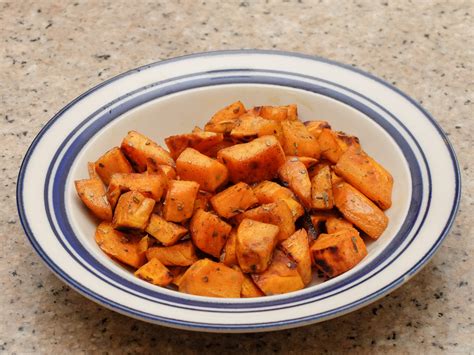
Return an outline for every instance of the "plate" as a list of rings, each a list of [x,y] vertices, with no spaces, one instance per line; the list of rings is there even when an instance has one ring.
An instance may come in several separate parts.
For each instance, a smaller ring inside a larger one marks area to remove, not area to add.
[[[454,151],[438,124],[420,105],[391,85],[358,69],[320,58],[293,53],[270,51],[246,50],[201,53],[162,61],[132,70],[104,82],[73,100],[49,121],[34,140],[25,157],[20,170],[17,188],[17,204],[22,225],[33,247],[53,272],[73,288],[92,300],[118,312],[146,321],[173,327],[204,331],[225,332],[254,332],[296,327],[329,319],[355,310],[376,300],[403,284],[430,259],[448,233],[456,214],[460,198],[460,173]],[[393,207],[387,211],[390,221],[389,227],[378,240],[368,245],[369,255],[352,270],[324,283],[315,280],[309,288],[283,295],[249,299],[220,299],[189,295],[151,285],[135,277],[100,251],[93,239],[95,223],[76,196],[73,181],[87,176],[86,162],[95,160],[106,150],[121,143],[121,139],[131,128],[144,133],[162,144],[165,137],[190,130],[196,125],[202,126],[216,110],[236,100],[242,100],[246,106],[297,103],[301,120],[325,119],[335,128],[358,136],[365,150],[389,170],[394,175]]]

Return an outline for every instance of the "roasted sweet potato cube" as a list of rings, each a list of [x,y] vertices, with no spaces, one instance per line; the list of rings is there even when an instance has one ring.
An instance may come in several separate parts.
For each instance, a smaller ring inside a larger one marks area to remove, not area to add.
[[[172,273],[156,258],[151,260],[144,265],[139,268],[134,274],[137,277],[158,286],[163,286],[163,287],[168,285],[172,282],[173,278]]]
[[[320,227],[322,223],[325,223],[328,219],[333,217],[335,218],[339,217],[338,213],[337,211],[333,209],[334,210],[320,211],[312,211],[310,215],[311,219],[312,222],[315,227]]]
[[[265,271],[270,263],[272,254],[276,244],[279,230],[277,226],[248,219],[244,219],[240,224],[237,231],[237,235],[236,252],[239,265],[243,272],[248,273],[259,273]]]
[[[292,214],[287,204],[282,200],[278,200],[277,202],[263,205],[247,211],[237,216],[236,217],[239,222],[247,218],[253,220],[278,226],[279,230],[277,239],[280,241],[284,240],[294,233],[295,227]]]
[[[146,173],[152,175],[160,175],[166,177],[168,181],[176,179],[176,170],[171,166],[162,164],[158,164],[155,160],[151,159],[147,159],[147,164]]]
[[[279,141],[282,142],[282,131],[280,123],[277,121],[265,119],[259,116],[255,116],[251,114],[245,114],[240,116],[230,134],[233,139],[241,141],[249,141],[258,137],[268,135],[272,135],[276,136]]]
[[[393,179],[390,173],[386,170],[372,158],[365,153],[358,145],[352,145],[347,150],[340,158],[334,168],[336,173],[345,179],[349,183],[378,205],[383,209],[388,209],[391,205],[391,199],[393,184]]]
[[[287,239],[281,243],[281,247],[286,254],[293,260],[297,263],[297,269],[305,285],[309,284],[312,280],[311,263],[312,265],[311,258],[309,247],[308,235],[305,229],[300,229]]]
[[[251,187],[245,183],[240,182],[213,196],[210,201],[214,209],[221,217],[230,218],[246,210],[250,207],[258,203],[258,201]]]
[[[293,217],[293,221],[295,221],[304,214],[304,209],[300,203],[296,201],[295,196],[292,191],[274,182],[270,181],[263,181],[256,185],[253,190],[260,204],[264,204],[277,202],[279,200],[283,200],[289,207]]]
[[[331,171],[329,166],[324,166],[311,180],[311,192],[312,208],[317,209],[324,209],[322,210],[332,209],[334,206],[334,201],[332,187]]]
[[[168,148],[173,159],[177,159],[182,152],[187,148],[192,148],[202,153],[207,151],[211,149],[216,145],[223,141],[224,137],[223,134],[219,133],[200,131],[202,132],[195,132],[188,134],[183,134],[171,136],[165,139],[165,142]]]
[[[347,220],[343,217],[342,217],[331,216],[326,219],[325,223],[327,232],[327,234],[332,234],[346,229],[355,230],[358,234],[358,231],[354,228],[352,223]]]
[[[246,110],[242,102],[237,101],[215,113],[209,122],[205,126],[203,130],[218,133],[227,133],[231,131],[235,124],[238,117],[246,112]]]
[[[297,263],[291,260],[280,250],[276,249],[274,253],[272,262],[265,272],[258,274],[252,274],[252,278],[255,283],[267,296],[286,293],[302,289],[304,286],[303,280],[297,270]]]
[[[297,112],[297,106],[294,104],[284,106],[266,106],[254,107],[251,112],[262,117],[266,119],[278,121],[282,121],[287,120],[294,121],[298,119]]]
[[[112,221],[112,209],[110,204],[107,199],[105,187],[100,179],[87,179],[75,181],[76,190],[79,196],[82,201],[93,214],[100,219],[106,221]]]
[[[228,266],[238,265],[236,250],[237,236],[237,231],[233,228],[229,234],[229,235],[220,257],[220,261]]]
[[[230,180],[234,183],[242,181],[250,184],[264,180],[270,180],[277,176],[278,170],[285,160],[285,156],[282,148],[277,139],[273,136],[262,136],[248,143],[239,144],[220,150],[217,155],[218,159],[228,168]]]
[[[176,162],[176,169],[179,177],[184,180],[195,181],[199,184],[201,189],[206,191],[213,192],[226,183],[228,179],[228,172],[226,166],[220,162],[205,155],[192,148],[186,148],[179,156]]]
[[[198,209],[202,209],[206,211],[208,211],[210,207],[210,200],[213,196],[212,194],[206,191],[200,190],[199,190],[197,194],[194,206],[194,212]]]
[[[89,178],[92,179],[100,179],[100,176],[97,174],[95,164],[94,162],[88,162],[88,170]]]
[[[310,169],[318,163],[318,160],[314,158],[306,157],[296,157],[300,160],[299,161],[303,163],[307,169]]]
[[[179,291],[190,294],[212,297],[233,298],[240,298],[240,295],[242,287],[243,277],[242,273],[231,268],[221,263],[214,262],[208,259],[201,259],[192,265],[183,276],[179,284]]]
[[[114,208],[121,194],[127,191],[137,191],[145,196],[153,199],[156,201],[160,200],[167,185],[167,178],[163,175],[140,174],[136,173],[126,174],[118,173],[113,175],[110,181],[107,192],[107,197],[112,207]]]
[[[217,258],[219,257],[224,246],[226,244],[227,238],[232,228],[230,225],[223,221],[218,216],[200,209],[195,212],[190,223],[190,229],[192,240],[198,249]]]
[[[217,155],[219,151],[225,148],[235,145],[235,142],[229,138],[230,139],[225,139],[219,143],[202,152],[205,155],[212,158],[217,158]]]
[[[346,135],[345,133],[332,131],[332,129],[324,128],[317,138],[321,151],[321,155],[328,160],[334,164],[336,164],[344,152],[352,145],[359,146],[359,142],[357,137]]]
[[[178,240],[182,238],[188,232],[186,228],[180,225],[167,221],[158,215],[156,214],[152,214],[147,227],[146,228],[146,232],[152,236],[164,245],[167,246],[175,244]]]
[[[304,156],[318,159],[320,155],[320,148],[318,142],[315,137],[311,134],[303,123],[299,121],[281,121],[284,141],[283,148],[286,155],[297,156]]]
[[[329,277],[334,277],[343,273],[349,270],[359,263],[367,254],[365,243],[360,237],[357,232],[349,229],[332,234],[322,234],[311,246],[311,250],[316,267]]]
[[[168,268],[173,276],[171,283],[179,287],[180,282],[185,273],[187,269],[187,267],[175,266],[170,266]]]
[[[253,281],[250,275],[246,274],[244,274],[238,265],[233,265],[232,268],[237,271],[238,271],[243,274],[243,279],[241,291],[241,297],[244,298],[260,297],[264,296],[264,294]]]
[[[285,162],[279,169],[279,176],[280,180],[287,184],[288,186],[295,194],[299,199],[302,204],[308,208],[311,208],[312,203],[311,196],[311,182],[309,178],[308,172],[304,164],[296,157],[287,157]]]
[[[381,235],[388,225],[388,218],[383,211],[358,190],[346,182],[341,182],[333,186],[334,199],[336,207],[339,209],[346,219],[354,224],[372,238],[376,239]]]
[[[193,214],[195,201],[199,188],[199,184],[193,181],[171,180],[169,183],[168,189],[166,195],[163,212],[163,216],[167,221],[180,222],[184,221],[190,218]]]
[[[113,221],[114,227],[118,229],[125,229],[129,228],[133,229],[144,230],[148,224],[149,219],[153,211],[155,200],[146,197],[142,194],[136,191],[129,191],[129,192],[122,194],[118,201],[117,205],[114,212]]]
[[[96,172],[104,183],[104,184],[108,185],[113,174],[118,173],[132,173],[133,170],[131,165],[122,152],[118,147],[114,147],[108,151],[98,159],[95,163],[95,170]]]
[[[189,240],[171,246],[163,247],[153,247],[149,248],[146,252],[146,256],[148,260],[155,258],[159,259],[162,264],[169,266],[187,266],[191,265],[198,260],[196,255],[195,248],[191,241]]]
[[[319,121],[315,120],[317,121],[308,121],[304,122],[305,125],[309,132],[317,139],[321,133],[324,128],[331,129],[331,127],[327,121]]]
[[[157,165],[163,164],[166,165],[175,166],[175,162],[167,151],[155,142],[143,135],[135,131],[130,131],[126,137],[123,140],[121,144],[121,151],[125,154],[132,164],[136,171],[143,172],[147,169],[148,161],[152,164]]]
[[[96,242],[101,249],[106,253],[119,261],[135,268],[139,268],[146,262],[145,251],[146,249],[143,244],[143,237],[131,234],[126,234],[119,231],[115,230],[112,224],[108,222],[101,222],[96,229],[95,238]]]

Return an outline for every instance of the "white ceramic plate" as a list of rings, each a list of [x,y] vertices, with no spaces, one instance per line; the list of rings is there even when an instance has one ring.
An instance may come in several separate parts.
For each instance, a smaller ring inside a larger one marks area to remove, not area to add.
[[[50,120],[35,139],[25,157],[19,175],[17,197],[19,213],[26,233],[36,251],[59,277],[82,294],[111,309],[142,320],[174,327],[205,331],[228,332],[264,331],[300,326],[332,318],[357,309],[381,297],[404,283],[429,260],[447,234],[457,211],[460,194],[460,174],[454,151],[437,123],[414,101],[389,84],[354,68],[318,58],[291,53],[252,50],[203,53],[164,61],[124,73],[101,84],[75,99]],[[189,131],[196,125],[202,126],[216,110],[240,98],[246,106],[297,103],[301,120],[322,119],[329,121],[334,128],[358,136],[365,150],[383,164],[394,175],[393,206],[387,213],[390,219],[389,227],[379,239],[368,246],[369,254],[359,265],[345,274],[323,283],[315,281],[311,287],[284,295],[250,299],[218,299],[183,294],[143,282],[101,252],[94,241],[95,223],[75,195],[73,180],[87,177],[86,162],[96,160],[104,151],[120,143],[122,137],[131,129],[140,131],[161,143],[166,136]]]

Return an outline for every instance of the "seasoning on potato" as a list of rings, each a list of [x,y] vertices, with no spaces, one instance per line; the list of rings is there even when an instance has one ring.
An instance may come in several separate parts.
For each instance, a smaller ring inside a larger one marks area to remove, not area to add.
[[[300,121],[296,105],[245,107],[242,102],[236,101],[216,112],[205,126],[168,137],[164,140],[169,151],[150,138],[136,131],[125,132],[123,140],[88,165],[89,178],[74,182],[79,198],[99,222],[95,235],[96,243],[105,254],[133,271],[135,276],[158,287],[164,287],[197,296],[236,298],[262,297],[296,291],[311,286],[315,274],[333,278],[353,268],[368,255],[366,240],[374,240],[382,236],[390,221],[384,212],[392,206],[393,176],[364,150],[357,137],[334,130],[327,121]]]

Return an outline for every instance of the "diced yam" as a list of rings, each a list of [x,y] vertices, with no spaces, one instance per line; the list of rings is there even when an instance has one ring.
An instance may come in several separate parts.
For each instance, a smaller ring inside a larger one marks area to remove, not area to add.
[[[182,179],[197,182],[202,190],[213,192],[226,183],[228,178],[228,172],[226,166],[220,162],[209,157],[191,148],[186,148],[180,155],[176,162],[176,168],[178,176]]]
[[[234,229],[232,229],[229,235],[220,257],[220,261],[226,265],[229,266],[238,265],[236,250],[237,236],[237,231]]]
[[[312,208],[317,209],[332,209],[334,205],[334,201],[332,187],[331,171],[329,166],[324,166],[311,180],[311,190]]]
[[[218,216],[200,209],[195,212],[190,223],[190,230],[193,242],[200,250],[217,258],[219,257],[224,246],[226,244],[227,238],[232,228],[230,225],[223,221]]]
[[[303,123],[299,121],[283,121],[281,122],[284,140],[283,148],[286,155],[297,156],[302,156],[314,158],[319,158],[320,154],[320,148],[318,142],[312,134],[311,135]]]
[[[237,271],[238,271],[243,274],[243,279],[241,291],[241,298],[245,298],[260,297],[264,296],[264,294],[253,281],[250,275],[246,274],[244,274],[238,265],[233,265],[232,268]]]
[[[187,267],[175,266],[172,266],[168,267],[173,276],[171,283],[179,287],[179,285],[183,276],[187,269]]]
[[[156,258],[151,260],[137,270],[134,274],[139,278],[158,286],[163,286],[163,287],[168,285],[172,282],[173,278],[172,273]]]
[[[147,159],[147,162],[146,173],[152,175],[160,175],[167,178],[168,181],[173,180],[176,178],[176,170],[171,166],[162,164],[158,164],[155,160],[151,159]]]
[[[297,157],[298,160],[305,165],[306,169],[309,169],[316,165],[318,163],[318,159],[313,158],[309,157]]]
[[[304,123],[309,132],[317,139],[321,133],[324,128],[331,129],[331,127],[327,121],[306,121]]]
[[[108,200],[107,200],[105,187],[100,179],[87,179],[85,180],[81,180],[75,181],[76,190],[79,196],[82,201],[93,214],[100,219],[106,221],[112,221],[112,209],[110,204]]]
[[[297,268],[297,264],[289,259],[282,251],[276,249],[274,253],[272,262],[265,272],[258,274],[252,274],[252,278],[255,283],[267,296],[286,293],[299,290],[305,287]]]
[[[326,211],[312,211],[310,216],[312,222],[315,227],[319,227],[322,223],[325,223],[328,219],[333,217],[336,218],[338,217],[338,212],[335,210],[330,210]]]
[[[233,140],[224,138],[224,140],[217,144],[202,152],[205,155],[212,158],[217,158],[217,155],[219,151],[225,148],[235,145],[235,143]]]
[[[256,138],[267,135],[272,135],[276,136],[279,141],[282,142],[282,131],[281,126],[279,122],[273,120],[265,119],[259,116],[255,116],[251,114],[244,114],[238,118],[235,126],[231,131],[230,135],[233,139],[243,141],[249,141]]]
[[[129,174],[117,173],[112,175],[107,192],[107,197],[112,207],[114,208],[121,194],[128,191],[135,191],[139,192],[145,196],[153,199],[156,201],[160,200],[167,185],[167,178],[161,175],[153,175],[133,173]]]
[[[104,183],[104,184],[108,185],[113,174],[118,173],[132,173],[133,170],[131,165],[122,152],[118,147],[114,147],[108,151],[98,159],[95,163],[95,170],[96,172]]]
[[[316,267],[329,277],[334,277],[343,273],[349,270],[359,263],[367,254],[365,243],[360,237],[357,232],[348,229],[332,234],[323,234],[312,244],[311,249]]]
[[[149,248],[146,252],[146,256],[148,260],[155,258],[159,259],[162,264],[169,266],[187,266],[191,265],[198,260],[196,255],[195,248],[191,241],[189,240],[171,246],[165,247],[153,247]]]
[[[393,178],[389,172],[368,155],[358,146],[353,145],[349,147],[347,151],[342,155],[334,169],[336,173],[342,177],[349,183],[378,205],[383,209],[388,209],[391,205],[391,199],[393,184]]]
[[[197,194],[194,206],[194,212],[198,209],[202,209],[206,211],[208,211],[210,207],[210,200],[213,196],[212,194],[206,191],[200,190],[199,190]]]
[[[179,284],[179,291],[190,294],[213,297],[234,298],[240,298],[240,295],[242,287],[243,277],[242,273],[231,268],[221,263],[214,262],[208,259],[201,259],[195,263],[186,271]]]
[[[165,200],[163,212],[163,216],[167,221],[180,222],[187,220],[192,216],[194,209],[194,205],[199,188],[199,184],[193,181],[171,180],[169,184]]]
[[[358,233],[356,229],[354,228],[352,223],[342,217],[330,216],[332,217],[327,218],[325,223],[327,232],[327,234],[332,234],[347,229],[354,230]]]
[[[235,217],[241,222],[245,218],[261,222],[275,225],[279,227],[278,241],[284,240],[294,233],[295,227],[292,214],[287,204],[282,200],[278,200],[277,202],[263,205],[247,211]]]
[[[95,164],[94,162],[88,162],[88,170],[89,178],[92,179],[100,179],[100,176],[97,174]]]
[[[143,240],[141,236],[125,234],[119,231],[115,230],[112,224],[107,222],[103,222],[96,228],[95,238],[97,245],[106,253],[119,261],[135,268],[141,267],[146,261],[145,253],[146,249]]]
[[[158,144],[147,137],[135,131],[130,131],[126,137],[123,140],[121,144],[121,151],[125,154],[132,164],[136,171],[143,172],[147,169],[148,161],[152,164],[157,165],[163,164],[173,166],[175,165],[174,161],[168,152]]]
[[[152,214],[148,225],[146,228],[146,232],[152,236],[164,245],[167,246],[175,244],[179,240],[188,232],[186,228],[180,225],[167,221],[158,215],[156,214]]]
[[[264,136],[247,143],[239,144],[220,150],[217,156],[220,161],[228,168],[230,180],[235,183],[242,181],[248,183],[258,182],[264,180],[270,180],[277,176],[279,167],[285,162],[285,156],[283,150],[277,139],[273,136]]]
[[[381,235],[388,225],[388,218],[382,210],[355,188],[344,181],[333,186],[335,206],[339,209],[346,219],[354,224],[372,238],[377,239]]]
[[[237,237],[236,252],[239,265],[243,272],[250,273],[259,273],[265,271],[270,263],[272,254],[276,244],[279,230],[277,226],[248,219],[244,219],[240,224],[237,231]]]
[[[171,136],[165,139],[165,142],[169,149],[171,155],[173,159],[177,159],[182,152],[187,148],[192,148],[202,153],[207,151],[211,149],[215,146],[222,142],[224,138],[223,134],[218,133],[201,131],[202,132],[195,132],[188,134],[183,134]]]
[[[342,132],[335,132],[330,129],[324,128],[319,135],[317,140],[319,144],[321,151],[321,155],[325,158],[330,161],[334,164],[336,164],[342,155],[348,148],[350,146],[354,145],[359,146],[359,142],[357,138],[353,136],[349,136]]]
[[[304,214],[304,209],[300,203],[296,201],[295,196],[292,191],[274,182],[270,181],[263,181],[255,186],[253,190],[260,204],[264,204],[276,202],[279,200],[283,200],[289,207],[293,217],[293,221],[295,221]]]
[[[297,106],[294,104],[286,106],[266,106],[254,107],[250,112],[267,119],[278,121],[282,121],[287,120],[294,121],[298,119],[297,112]]]
[[[251,187],[245,183],[241,182],[232,186],[212,197],[210,201],[214,209],[221,217],[230,218],[246,210],[250,207],[258,203],[258,201]]]
[[[116,206],[113,218],[113,226],[118,229],[129,228],[141,230],[144,230],[148,224],[149,219],[155,204],[155,200],[146,197],[142,194],[136,191],[129,191],[129,192],[122,194]]]
[[[281,247],[286,254],[297,263],[297,269],[305,285],[309,284],[312,280],[311,263],[312,265],[307,232],[305,229],[300,229],[287,239],[281,243]]]
[[[209,122],[205,126],[203,130],[218,133],[227,133],[231,131],[235,124],[238,117],[246,112],[246,110],[242,102],[237,101],[215,113]]]
[[[280,167],[279,172],[279,176],[282,181],[287,184],[289,188],[293,191],[303,205],[311,209],[311,182],[309,177],[308,172],[304,164],[296,157],[287,157],[285,163]]]

